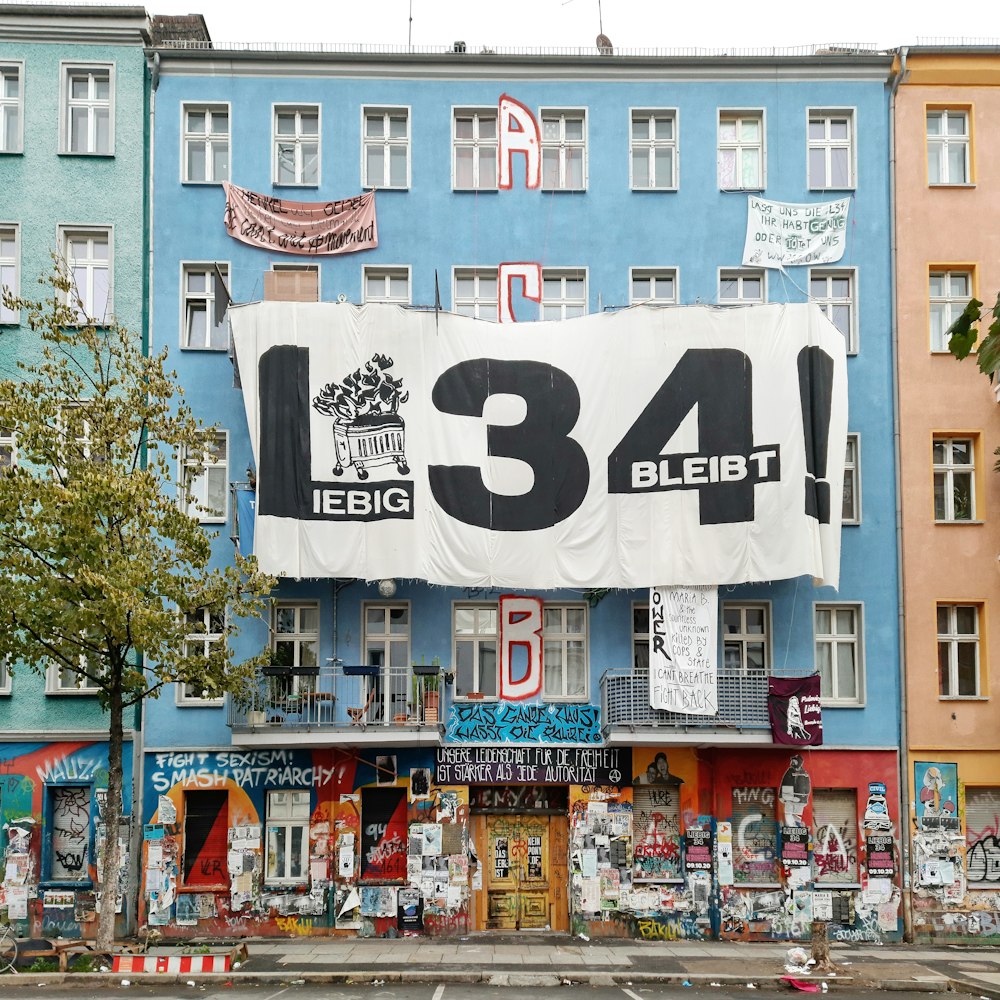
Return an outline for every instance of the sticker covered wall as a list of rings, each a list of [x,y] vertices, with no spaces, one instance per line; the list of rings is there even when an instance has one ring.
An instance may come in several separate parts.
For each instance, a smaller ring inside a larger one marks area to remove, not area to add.
[[[761,306],[753,310],[655,309],[645,307],[501,331],[465,317],[414,312],[379,303],[361,307],[264,302],[230,309],[258,475],[255,553],[268,572],[293,576],[409,577],[450,585],[527,587],[722,584],[810,575],[836,586],[839,571],[840,505],[832,502],[846,440],[846,358],[843,338],[814,305]]]

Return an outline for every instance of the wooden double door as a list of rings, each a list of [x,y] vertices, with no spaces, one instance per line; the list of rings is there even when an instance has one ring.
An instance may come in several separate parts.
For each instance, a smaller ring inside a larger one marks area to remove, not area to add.
[[[479,817],[486,848],[479,853],[483,868],[483,898],[480,903],[481,927],[499,930],[564,930],[568,928],[568,871],[567,842],[568,822],[566,817],[540,814],[488,815]]]

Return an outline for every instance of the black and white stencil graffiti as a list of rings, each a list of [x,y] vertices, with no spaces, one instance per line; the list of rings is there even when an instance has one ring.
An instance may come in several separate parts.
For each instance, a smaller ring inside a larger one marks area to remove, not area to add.
[[[802,755],[794,754],[780,782],[779,797],[784,811],[783,826],[797,826],[802,825],[803,814],[808,804],[811,791],[811,780],[804,768]]]

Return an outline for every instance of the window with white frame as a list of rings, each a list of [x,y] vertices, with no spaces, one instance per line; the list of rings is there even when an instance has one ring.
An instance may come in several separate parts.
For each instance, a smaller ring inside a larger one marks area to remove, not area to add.
[[[456,109],[453,117],[454,137],[453,185],[456,190],[495,190],[498,185],[498,138],[497,109]]]
[[[9,658],[0,658],[0,695],[10,694],[12,689],[12,676],[9,667]]]
[[[362,692],[367,708],[367,720],[372,721],[392,720],[397,716],[407,717],[409,703],[412,696],[410,640],[411,630],[410,607],[406,604],[365,603],[363,607],[364,634],[363,655],[365,665],[379,667],[377,675],[365,678],[367,690]]]
[[[814,611],[814,635],[817,666],[820,674],[821,698],[826,703],[859,704],[863,696],[863,660],[861,634],[861,605],[841,604],[816,604]]]
[[[228,334],[225,322],[216,323],[216,295],[219,288],[220,275],[223,282],[228,278],[228,264],[204,263],[184,264],[182,274],[183,288],[181,348],[225,351],[228,347]]]
[[[587,605],[565,605],[545,603],[542,610],[543,624],[542,636],[543,648],[543,698],[551,700],[565,699],[582,700],[588,697],[587,629]]]
[[[0,68],[0,153],[20,153],[23,148],[23,63],[1,63]]]
[[[765,276],[763,270],[749,269],[733,269],[719,271],[719,303],[726,305],[747,305],[762,304],[765,300]]]
[[[677,271],[672,268],[630,268],[630,304],[643,303],[657,305],[678,304]]]
[[[980,697],[980,675],[979,605],[937,604],[937,627],[939,690],[941,698]]]
[[[852,111],[826,111],[810,110],[808,120],[808,181],[810,189],[846,189],[854,187],[854,117]]]
[[[289,884],[304,883],[308,876],[309,823],[310,817],[310,790],[294,790],[269,791],[267,798],[267,835],[266,882],[273,884]]]
[[[319,182],[320,170],[320,106],[316,104],[297,106],[275,106],[273,121],[273,184],[280,185],[316,186]]]
[[[647,600],[646,602],[632,604],[632,637],[633,667],[636,672],[648,671],[649,665],[650,633],[650,625],[649,604]]]
[[[14,430],[11,428],[0,427],[0,475],[4,474],[17,466],[17,451],[16,436]]]
[[[564,111],[543,109],[540,114],[541,124],[541,149],[542,159],[541,186],[543,190],[583,190],[586,186],[586,116],[583,110]]]
[[[472,695],[495,699],[498,692],[498,604],[455,604],[453,611],[453,660],[455,676],[454,694],[456,698],[466,698]]]
[[[747,604],[723,603],[722,611],[724,670],[737,673],[770,671],[769,620],[769,607],[764,603]]]
[[[93,679],[86,675],[92,672],[87,656],[86,648],[87,638],[80,636],[80,647],[79,666],[75,669],[61,663],[53,661],[49,664],[46,674],[46,686],[48,694],[93,695],[99,690]]]
[[[408,305],[411,301],[409,268],[405,266],[384,267],[380,266],[366,266],[363,273],[364,279],[364,302],[384,302]]]
[[[228,516],[228,431],[210,431],[205,440],[204,450],[199,454],[185,453],[182,460],[182,490],[191,500],[182,497],[182,506],[202,523],[224,523]]]
[[[496,322],[498,318],[498,273],[496,268],[454,268],[454,279],[453,311],[464,316]]]
[[[672,110],[633,110],[631,114],[630,135],[631,188],[635,190],[672,190],[677,188],[676,164],[677,153],[676,112]]]
[[[225,608],[205,606],[185,613],[187,631],[183,644],[182,655],[206,661],[206,666],[216,652],[218,646],[225,642]],[[194,702],[199,704],[221,702],[222,695],[207,690],[192,681],[179,686],[179,695],[178,702],[181,704]]]
[[[71,306],[75,309],[77,323],[92,322],[99,326],[112,320],[113,264],[111,245],[111,232],[110,228],[76,229],[65,228],[60,230],[62,251],[73,283],[69,293]]]
[[[114,118],[113,67],[109,64],[64,66],[62,109],[63,122],[61,152],[74,154],[111,155],[114,151]]]
[[[940,437],[933,440],[934,510],[935,521],[944,522],[974,521],[976,517],[975,492],[975,439],[959,437]]]
[[[854,271],[847,269],[834,270],[820,269],[810,269],[809,286],[810,300],[818,304],[825,315],[844,336],[848,354],[857,353],[854,285],[855,285]]]
[[[2,296],[3,290],[15,297],[20,294],[19,281],[20,260],[19,247],[19,227],[12,225],[0,225],[0,324],[19,324],[21,315],[18,310],[10,308],[3,302]]]
[[[928,181],[930,185],[954,185],[970,183],[970,149],[969,114],[967,110],[942,109],[928,111],[926,116],[927,138]]]
[[[230,113],[228,104],[183,104],[182,108],[183,124],[183,179],[185,183],[219,184],[230,179]]]
[[[301,667],[314,668],[319,666],[319,606],[314,603],[300,603],[278,602],[272,606],[272,662],[276,665],[294,668]]]
[[[929,304],[931,351],[944,353],[948,351],[948,329],[963,312],[972,294],[972,272],[964,270],[942,270],[929,272]]]
[[[860,435],[855,432],[847,434],[842,502],[842,524],[861,524],[861,475],[860,452]]]
[[[102,449],[94,447],[94,436],[92,402],[87,400],[79,400],[62,405],[59,412],[59,425],[62,439],[61,472],[63,480],[67,478],[69,469],[77,462],[103,461]]]
[[[544,268],[542,274],[542,292],[540,305],[541,319],[546,320],[563,320],[587,315],[587,306],[586,271],[582,269],[566,269]]]
[[[409,187],[410,162],[409,113],[408,108],[375,108],[365,107],[363,111],[364,132],[363,153],[363,186],[371,188],[393,188],[404,189]]]
[[[763,116],[760,111],[722,111],[719,116],[718,135],[718,186],[724,190],[762,190],[765,185],[764,135]]]

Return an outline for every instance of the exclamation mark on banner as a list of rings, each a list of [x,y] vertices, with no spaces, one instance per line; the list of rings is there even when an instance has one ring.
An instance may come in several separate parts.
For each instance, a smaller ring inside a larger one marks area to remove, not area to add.
[[[812,346],[801,349],[797,359],[800,397],[802,413],[807,474],[805,478],[805,513],[828,525],[831,519],[831,488],[827,476],[834,364],[833,359],[819,347]]]

